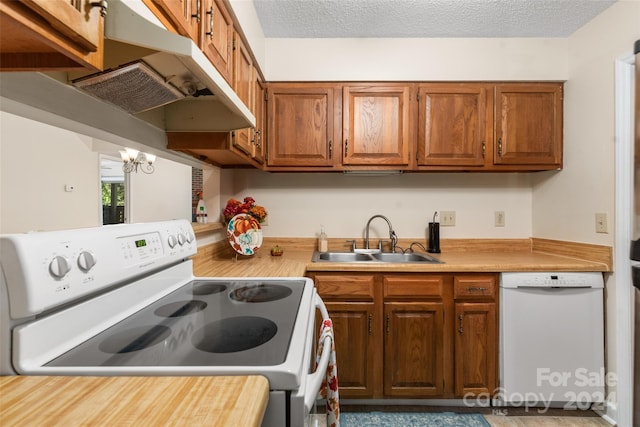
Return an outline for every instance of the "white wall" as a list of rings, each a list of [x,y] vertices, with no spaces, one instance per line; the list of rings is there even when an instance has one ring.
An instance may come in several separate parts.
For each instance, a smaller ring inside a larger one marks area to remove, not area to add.
[[[99,225],[101,218],[100,180],[98,154],[92,151],[91,139],[71,132],[26,119],[0,111],[0,232],[6,233],[88,227]],[[68,183],[76,188],[73,192],[65,192],[65,187]]]
[[[329,237],[361,237],[367,220],[374,214],[383,214],[390,219],[399,237],[425,239],[427,224],[432,218],[434,211],[447,210],[456,211],[456,227],[441,227],[441,238],[527,238],[531,236],[531,204],[530,177],[526,174],[406,174],[399,176],[358,177],[339,174],[277,174],[258,171],[224,171],[222,180],[228,183],[223,203],[230,195],[240,199],[249,195],[269,211],[268,224],[262,228],[265,236],[294,237],[315,237],[323,224]],[[506,227],[494,227],[494,210],[506,211]],[[372,222],[377,236],[389,236],[383,221]]]
[[[538,237],[577,241],[608,245],[613,245],[614,209],[615,188],[614,183],[614,61],[627,53],[631,55],[634,41],[640,38],[640,2],[624,0],[617,2],[568,39],[569,75],[565,86],[564,121],[564,170],[558,174],[543,173],[534,175],[533,205],[533,234]],[[609,234],[595,234],[595,213],[607,213],[609,225]]]
[[[263,68],[267,81],[317,81],[413,80],[566,80],[568,73],[566,50],[567,39],[460,39],[266,39],[266,64]]]
[[[121,147],[53,126],[5,112],[0,110],[0,233],[11,233],[101,226],[101,197],[99,153],[108,150],[111,154]],[[181,218],[191,219],[191,167],[160,158],[156,162],[156,171],[153,175],[133,174],[131,181],[131,222],[140,222]],[[73,192],[65,192],[66,184],[75,186]]]
[[[192,214],[191,207],[191,188],[192,168],[172,161],[158,158],[154,164],[155,168],[154,174],[134,173],[130,174],[129,182],[131,193],[128,201],[130,205],[130,217],[128,222],[134,223],[160,221],[174,219],[187,219],[191,221]]]
[[[569,74],[565,92],[564,149],[565,168],[561,173],[550,176],[546,173],[533,175],[533,232],[534,236],[593,243],[614,246],[614,212],[616,192],[615,184],[615,157],[614,65],[616,60],[632,54],[633,43],[640,38],[640,1],[621,0],[617,2],[568,39]],[[627,288],[617,281],[617,274],[608,275],[605,294],[606,300],[606,356],[608,372],[620,374],[618,367],[618,346],[616,341],[618,297],[626,302],[631,295],[620,290]],[[614,419],[618,418],[617,411],[628,408],[618,408],[617,387],[613,384],[607,391],[609,400],[606,413]],[[596,234],[594,214],[598,212],[607,213],[610,233],[606,234]],[[615,255],[627,257],[627,253]]]

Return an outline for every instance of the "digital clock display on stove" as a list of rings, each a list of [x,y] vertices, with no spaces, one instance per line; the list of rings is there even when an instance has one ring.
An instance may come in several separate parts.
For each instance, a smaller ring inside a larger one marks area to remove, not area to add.
[[[138,248],[146,247],[147,243],[145,239],[135,240],[135,246]]]

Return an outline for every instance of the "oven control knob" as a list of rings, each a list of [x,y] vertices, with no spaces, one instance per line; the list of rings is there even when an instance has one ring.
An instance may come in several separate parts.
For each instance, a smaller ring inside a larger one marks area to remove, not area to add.
[[[79,268],[85,273],[89,271],[96,263],[96,257],[92,252],[88,251],[82,251],[78,257],[77,262]]]
[[[175,236],[174,235],[170,235],[168,238],[168,243],[170,248],[174,248],[176,246],[177,242],[177,240]]]
[[[194,237],[193,233],[189,232],[187,232],[186,235],[186,239],[189,244],[193,242],[194,238]]]
[[[179,242],[180,246],[183,246],[185,242],[185,237],[182,233],[178,233],[178,244]]]
[[[63,256],[58,255],[53,258],[49,265],[49,271],[52,276],[57,279],[61,279],[70,271],[71,267],[69,262],[67,258]]]

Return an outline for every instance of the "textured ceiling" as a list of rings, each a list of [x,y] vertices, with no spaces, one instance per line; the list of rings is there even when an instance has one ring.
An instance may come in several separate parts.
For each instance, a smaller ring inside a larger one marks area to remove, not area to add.
[[[368,37],[399,38],[458,37],[567,37],[615,2],[615,0],[253,0],[266,38],[339,38]]]

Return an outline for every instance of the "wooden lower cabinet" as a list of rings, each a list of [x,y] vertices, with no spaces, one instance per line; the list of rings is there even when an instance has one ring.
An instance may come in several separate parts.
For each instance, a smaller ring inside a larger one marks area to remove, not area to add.
[[[488,393],[493,394],[496,388],[497,369],[496,356],[497,339],[496,304],[491,302],[461,302],[455,304],[455,315],[457,322],[455,338],[455,392],[456,396],[475,395]]]
[[[497,318],[497,275],[492,273],[475,274],[347,273],[311,273],[320,295],[324,300],[334,324],[340,393],[342,398],[456,398],[483,393],[493,393],[497,386],[498,337]]]
[[[444,392],[444,305],[440,302],[384,302],[385,325],[384,346],[384,395],[391,396],[423,397],[430,396],[442,396]]]
[[[495,393],[498,385],[498,329],[497,312],[498,290],[497,276],[490,274],[478,275],[467,274],[454,276],[455,322],[455,396],[464,396]]]
[[[376,392],[376,353],[380,346],[379,341],[379,334],[373,334],[373,322],[375,311],[373,303],[361,302],[340,303],[336,302],[325,302],[333,323],[334,331],[340,394],[355,397],[366,397],[373,396]]]

